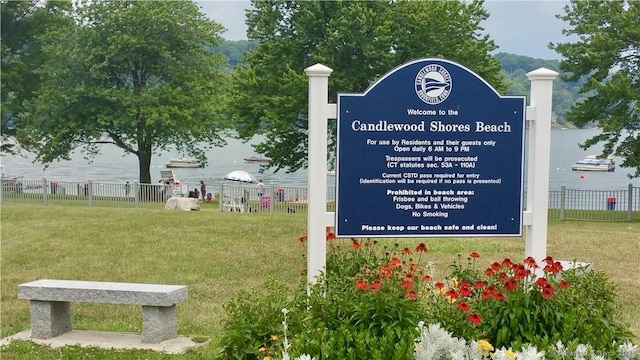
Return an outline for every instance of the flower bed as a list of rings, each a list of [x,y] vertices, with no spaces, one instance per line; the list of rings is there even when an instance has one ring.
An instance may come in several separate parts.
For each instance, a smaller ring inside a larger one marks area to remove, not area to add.
[[[263,289],[242,293],[225,307],[229,316],[223,338],[223,358],[246,359],[289,358],[290,354],[313,354],[315,359],[478,359],[490,356],[495,359],[511,359],[566,358],[569,353],[576,359],[616,358],[631,359],[636,357],[637,347],[630,342],[632,336],[616,318],[617,301],[614,288],[601,272],[580,273],[574,270],[563,271],[561,264],[548,256],[539,266],[532,257],[517,263],[509,259],[492,263],[486,270],[475,269],[480,255],[472,252],[464,265],[461,258],[453,265],[451,273],[437,278],[435,266],[427,261],[428,248],[422,243],[413,248],[382,245],[376,241],[338,240],[328,231],[328,250],[326,271],[311,287],[308,296],[305,282],[295,289],[269,280]],[[285,322],[279,317],[281,309],[287,309]],[[299,237],[298,242],[306,246],[306,237]],[[278,340],[283,335],[286,342]]]

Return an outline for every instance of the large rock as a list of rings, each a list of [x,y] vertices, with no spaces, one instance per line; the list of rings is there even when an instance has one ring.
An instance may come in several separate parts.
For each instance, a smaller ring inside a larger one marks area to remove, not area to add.
[[[171,197],[166,202],[165,206],[165,210],[180,210],[189,211],[193,210],[197,211],[200,210],[199,204],[199,200],[195,198]]]

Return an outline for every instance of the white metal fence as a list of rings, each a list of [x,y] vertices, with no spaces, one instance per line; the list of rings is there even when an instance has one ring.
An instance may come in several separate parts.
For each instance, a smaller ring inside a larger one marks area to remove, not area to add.
[[[15,178],[2,180],[0,191],[0,203],[31,203],[61,205],[145,208],[163,208],[166,200],[172,196],[191,196],[194,190],[200,188],[199,183],[182,183],[178,185],[126,183],[110,183],[94,181],[62,181],[46,179],[33,180]],[[618,221],[640,220],[640,187],[635,187],[630,184],[627,189],[606,191],[569,189],[563,186],[560,190],[549,191],[549,219],[561,220]],[[268,212],[307,213],[308,188],[304,187],[280,186],[276,184],[268,184],[262,189],[253,184],[231,183],[222,183],[218,187],[210,186],[204,200],[216,203],[221,211],[242,212]],[[335,211],[335,187],[329,187],[327,193],[327,211]]]

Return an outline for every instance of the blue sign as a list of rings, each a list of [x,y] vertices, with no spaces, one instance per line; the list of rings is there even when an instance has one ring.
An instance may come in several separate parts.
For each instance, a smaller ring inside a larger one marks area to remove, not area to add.
[[[501,96],[485,81],[470,70],[451,61],[440,59],[420,59],[400,66],[385,75],[362,94],[338,94],[336,237],[419,237],[456,236],[518,236],[522,233],[525,96]]]

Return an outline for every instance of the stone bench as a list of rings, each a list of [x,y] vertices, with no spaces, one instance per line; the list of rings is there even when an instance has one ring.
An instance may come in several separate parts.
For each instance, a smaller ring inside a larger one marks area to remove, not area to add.
[[[18,285],[18,299],[30,299],[31,331],[31,337],[38,339],[47,339],[58,336],[72,330],[70,302],[86,302],[116,304],[136,304],[142,306],[143,318],[142,343],[157,343],[177,337],[176,304],[187,299],[189,289],[185,286],[175,285],[105,282],[43,279]]]

